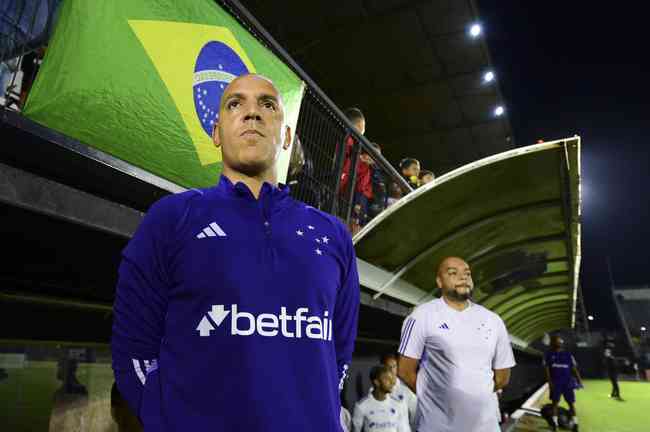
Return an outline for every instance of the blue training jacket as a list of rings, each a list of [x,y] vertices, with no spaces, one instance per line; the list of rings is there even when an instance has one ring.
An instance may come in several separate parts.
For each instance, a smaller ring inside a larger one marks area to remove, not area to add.
[[[573,367],[577,366],[575,359],[571,353],[567,351],[556,351],[550,350],[545,353],[543,361],[543,365],[549,369],[551,379],[556,386],[562,386],[571,384],[573,375],[572,374]]]
[[[113,367],[118,388],[148,431],[340,432],[340,392],[353,351],[359,308],[359,282],[354,251],[349,232],[338,219],[291,198],[286,187],[275,188],[265,182],[257,200],[243,183],[232,184],[224,175],[216,187],[167,196],[153,205],[123,253],[114,307],[112,343]]]

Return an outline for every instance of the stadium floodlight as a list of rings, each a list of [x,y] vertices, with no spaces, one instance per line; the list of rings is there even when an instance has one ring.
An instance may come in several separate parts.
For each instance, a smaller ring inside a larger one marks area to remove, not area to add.
[[[495,77],[494,72],[490,71],[489,71],[484,74],[483,79],[485,83],[488,83],[493,81]]]
[[[595,318],[591,315],[588,315],[587,319],[590,321],[593,321],[594,319]]]
[[[645,326],[643,326],[639,329],[644,332],[647,330]]]
[[[482,32],[482,28],[480,24],[476,23],[475,23],[471,25],[469,32],[470,36],[474,37],[472,38],[477,38]]]
[[[505,111],[503,106],[497,106],[494,111],[494,115],[498,117],[502,116],[503,115]]]

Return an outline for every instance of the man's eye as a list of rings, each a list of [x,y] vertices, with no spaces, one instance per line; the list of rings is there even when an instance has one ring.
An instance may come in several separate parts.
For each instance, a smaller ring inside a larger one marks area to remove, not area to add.
[[[265,102],[264,101],[263,105],[265,108],[270,109],[274,111],[276,110],[276,107],[274,103],[269,101]]]
[[[229,102],[228,101],[227,107],[228,109],[232,109],[238,107],[240,104],[240,102],[236,100],[234,100]]]

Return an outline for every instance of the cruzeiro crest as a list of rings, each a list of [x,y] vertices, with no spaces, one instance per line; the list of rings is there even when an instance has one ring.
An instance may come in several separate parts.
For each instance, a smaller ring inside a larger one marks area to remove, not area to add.
[[[214,125],[218,120],[220,102],[226,86],[238,76],[249,73],[248,69],[242,60],[232,49],[222,42],[210,41],[204,45],[200,51],[195,64],[193,80],[193,97],[196,114],[206,134],[211,137]]]

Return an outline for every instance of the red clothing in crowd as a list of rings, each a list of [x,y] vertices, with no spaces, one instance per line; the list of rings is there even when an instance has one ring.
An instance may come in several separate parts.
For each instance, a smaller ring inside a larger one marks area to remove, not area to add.
[[[373,198],[372,183],[372,167],[366,162],[362,161],[358,156],[357,161],[355,191],[364,195],[369,200]],[[350,175],[351,159],[352,148],[355,142],[351,135],[346,138],[345,157],[344,165],[341,176],[339,193],[344,193],[347,189]]]

